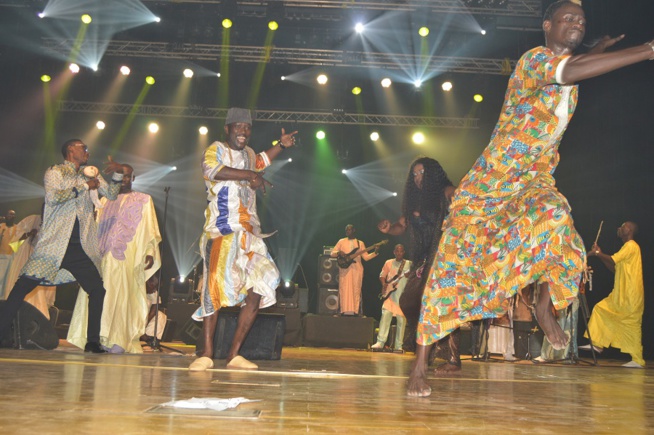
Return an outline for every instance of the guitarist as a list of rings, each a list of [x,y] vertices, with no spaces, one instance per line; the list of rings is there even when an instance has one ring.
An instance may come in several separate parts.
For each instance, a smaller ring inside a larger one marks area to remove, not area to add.
[[[358,315],[361,311],[361,292],[363,277],[363,270],[362,259],[367,261],[378,256],[377,247],[372,253],[367,253],[365,243],[355,238],[356,229],[353,224],[348,224],[345,229],[346,237],[339,240],[331,252],[331,257],[341,257],[354,260],[347,268],[339,268],[339,302],[341,315]]]
[[[406,320],[398,302],[408,280],[408,276],[411,270],[412,263],[404,258],[405,254],[405,247],[401,244],[397,244],[394,249],[393,253],[396,258],[387,260],[384,265],[380,275],[380,279],[382,286],[382,295],[385,299],[383,304],[377,341],[371,348],[374,350],[380,350],[384,348],[388,335],[393,317],[396,317],[397,323],[394,346],[393,350],[400,353],[404,351],[402,350]]]

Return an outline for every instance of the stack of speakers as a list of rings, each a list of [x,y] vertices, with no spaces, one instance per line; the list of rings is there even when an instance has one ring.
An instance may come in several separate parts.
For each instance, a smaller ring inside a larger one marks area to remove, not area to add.
[[[318,273],[318,300],[317,313],[321,315],[326,315],[337,314],[339,311],[339,302],[338,285],[339,269],[336,259],[329,256],[329,254],[323,254],[319,256]]]

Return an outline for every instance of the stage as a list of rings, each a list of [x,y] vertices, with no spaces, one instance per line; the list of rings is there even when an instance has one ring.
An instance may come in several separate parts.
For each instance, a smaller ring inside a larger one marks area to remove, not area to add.
[[[224,369],[224,361],[217,360],[215,369],[202,373],[188,372],[187,367],[192,358],[193,346],[173,345],[188,355],[153,352],[138,355],[102,355],[86,354],[62,341],[60,347],[52,351],[0,349],[1,418],[0,431],[5,434],[22,433],[51,434],[218,433],[228,429],[243,433],[293,433],[306,432],[351,434],[380,432],[413,433],[419,432],[554,433],[648,433],[654,425],[654,370],[620,368],[621,361],[600,360],[600,366],[574,365],[538,365],[524,360],[516,363],[464,361],[462,375],[449,378],[429,377],[433,392],[430,398],[416,399],[405,396],[405,380],[414,355],[322,348],[284,348],[281,361],[259,361],[260,371],[241,372]],[[242,404],[230,411],[180,410],[157,407],[163,402],[193,398],[245,398],[259,401]]]

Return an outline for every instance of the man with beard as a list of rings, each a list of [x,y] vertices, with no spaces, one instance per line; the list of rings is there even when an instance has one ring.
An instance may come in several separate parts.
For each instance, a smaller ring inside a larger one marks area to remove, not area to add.
[[[252,128],[252,118],[249,110],[240,108],[229,108],[224,129],[227,139],[226,143],[216,141],[204,152],[202,167],[207,193],[208,204],[205,214],[206,219],[200,244],[204,265],[201,306],[193,317],[203,321],[202,352],[189,366],[190,371],[203,371],[213,367],[213,344],[218,314],[221,307],[241,306],[233,341],[227,356],[227,368],[240,370],[257,369],[257,365],[249,361],[238,353],[256,318],[259,309],[273,305],[276,301],[275,292],[280,280],[279,272],[266,247],[256,209],[256,189],[265,189],[264,170],[282,150],[294,145],[296,131],[288,134],[282,129],[280,138],[276,145],[266,151],[257,154],[248,146]]]

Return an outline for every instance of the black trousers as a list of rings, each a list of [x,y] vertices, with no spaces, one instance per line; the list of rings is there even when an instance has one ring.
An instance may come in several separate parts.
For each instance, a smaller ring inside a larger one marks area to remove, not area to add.
[[[105,294],[102,279],[95,265],[84,251],[80,243],[69,243],[60,268],[68,270],[82,287],[89,294],[87,337],[87,342],[99,342],[100,336],[101,319]],[[25,297],[42,282],[38,280],[22,275],[13,287],[9,296],[0,313],[0,337],[5,337],[9,335],[12,323]]]

